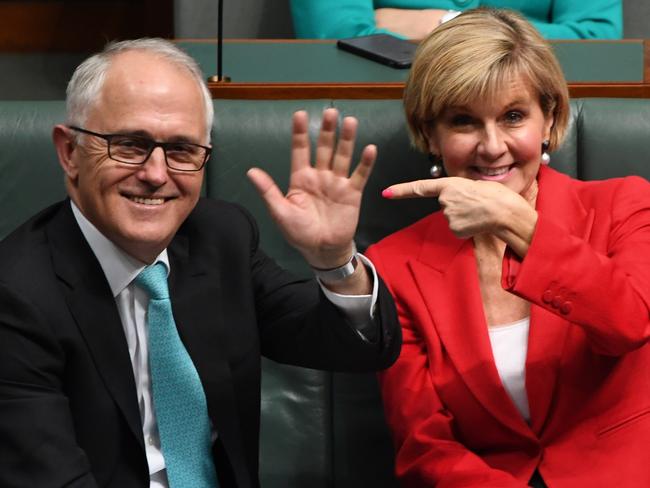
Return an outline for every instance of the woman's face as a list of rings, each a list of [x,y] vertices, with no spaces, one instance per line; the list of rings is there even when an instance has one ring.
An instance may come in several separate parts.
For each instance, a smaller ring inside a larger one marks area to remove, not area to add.
[[[549,139],[554,117],[544,115],[535,92],[525,83],[518,80],[509,84],[492,100],[478,100],[467,106],[450,106],[442,113],[428,133],[429,148],[431,152],[442,157],[447,175],[479,180],[497,181],[525,197],[532,188],[541,163],[542,141]]]

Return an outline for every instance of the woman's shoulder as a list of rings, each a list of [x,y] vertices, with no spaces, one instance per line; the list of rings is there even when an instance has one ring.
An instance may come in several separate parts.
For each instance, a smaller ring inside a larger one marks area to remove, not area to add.
[[[572,184],[583,202],[596,206],[604,204],[608,206],[615,207],[626,201],[633,200],[645,201],[647,206],[650,202],[650,182],[643,177],[632,175],[633,176],[618,177],[599,180],[576,180],[572,179]]]
[[[634,175],[601,179],[594,179],[584,180],[575,178],[550,168],[544,168],[540,175],[540,184],[558,190],[569,188],[575,192],[582,201],[602,201],[609,200],[622,193],[638,194],[650,198],[650,182],[643,177]]]

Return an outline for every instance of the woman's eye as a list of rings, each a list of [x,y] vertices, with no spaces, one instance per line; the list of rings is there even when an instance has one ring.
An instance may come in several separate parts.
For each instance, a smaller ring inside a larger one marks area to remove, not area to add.
[[[521,112],[517,111],[509,111],[505,116],[505,121],[510,124],[516,124],[520,122],[524,119],[524,115]]]
[[[470,125],[473,123],[473,119],[468,115],[463,114],[459,114],[451,117],[451,125],[454,126],[465,126]]]

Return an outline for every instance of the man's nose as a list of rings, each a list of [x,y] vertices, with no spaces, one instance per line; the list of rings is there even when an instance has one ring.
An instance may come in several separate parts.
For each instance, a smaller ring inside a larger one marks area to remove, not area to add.
[[[145,180],[153,185],[160,186],[166,182],[168,178],[168,168],[166,162],[166,157],[162,147],[155,147],[149,157],[142,166],[141,171],[139,172],[141,179]]]

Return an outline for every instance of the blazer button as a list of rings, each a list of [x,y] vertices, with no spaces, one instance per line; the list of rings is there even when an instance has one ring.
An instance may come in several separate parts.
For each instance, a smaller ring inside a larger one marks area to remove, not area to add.
[[[547,304],[551,303],[551,302],[553,298],[552,292],[550,290],[546,290],[543,294],[542,297],[542,301]]]
[[[553,297],[551,304],[553,307],[558,308],[562,305],[562,296],[558,295],[554,296],[556,297]]]
[[[563,303],[562,304],[560,308],[560,312],[565,315],[568,315],[572,310],[572,302],[568,301],[567,301]]]

